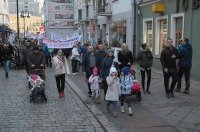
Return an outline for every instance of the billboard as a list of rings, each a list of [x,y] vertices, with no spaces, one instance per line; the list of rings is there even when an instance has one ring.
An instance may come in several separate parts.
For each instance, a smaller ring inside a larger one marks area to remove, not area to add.
[[[73,28],[73,0],[50,0],[48,4],[48,20],[49,28]]]

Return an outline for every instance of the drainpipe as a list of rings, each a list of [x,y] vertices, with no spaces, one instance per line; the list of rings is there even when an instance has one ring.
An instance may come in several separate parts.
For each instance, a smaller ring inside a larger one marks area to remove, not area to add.
[[[134,13],[133,14],[133,19],[134,17],[133,21],[134,19],[133,24],[133,56],[135,59],[136,55],[136,20],[137,22],[136,15],[136,11],[137,5],[136,4],[136,0],[132,0],[133,7],[132,5]]]

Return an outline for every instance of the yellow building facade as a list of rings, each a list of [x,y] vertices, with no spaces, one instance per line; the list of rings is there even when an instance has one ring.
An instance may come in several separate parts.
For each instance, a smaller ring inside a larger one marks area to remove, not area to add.
[[[21,18],[19,14],[19,30],[20,34],[23,34],[24,32],[24,21],[25,23],[25,32],[34,33],[40,32],[40,28],[42,24],[43,26],[42,17],[36,16],[30,16],[29,18],[25,17],[27,18]],[[9,23],[9,27],[15,31],[17,31],[17,15],[15,14],[8,14],[10,22]]]

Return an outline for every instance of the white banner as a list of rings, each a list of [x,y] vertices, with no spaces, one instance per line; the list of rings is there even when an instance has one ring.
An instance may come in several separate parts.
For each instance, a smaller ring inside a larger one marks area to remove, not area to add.
[[[76,41],[80,41],[82,37],[83,36],[80,36],[76,37],[72,39],[65,41],[58,41],[43,37],[42,40],[43,38],[43,43],[45,43],[48,47],[49,48],[63,49],[68,48],[72,48],[74,44]]]
[[[67,41],[68,39],[68,37],[63,35],[58,34],[53,32],[51,32],[51,38],[52,40],[56,40],[57,41],[58,40],[63,41]]]

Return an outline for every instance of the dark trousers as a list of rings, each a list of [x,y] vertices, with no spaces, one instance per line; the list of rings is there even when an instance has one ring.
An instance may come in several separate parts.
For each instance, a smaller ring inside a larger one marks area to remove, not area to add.
[[[25,60],[24,65],[28,76],[30,73],[31,67],[30,67],[26,61]]]
[[[104,88],[104,95],[106,95],[108,87],[107,81],[104,79],[102,82],[102,84]]]
[[[120,97],[121,101],[121,106],[124,106],[124,102],[126,102],[128,105],[128,107],[131,107],[131,102],[129,97],[132,95],[125,94],[121,94],[121,99]]]
[[[89,70],[89,74],[88,72],[86,72],[86,76],[87,80],[88,81],[90,76],[91,76],[93,69],[94,68],[90,68]],[[92,94],[91,89],[91,84],[88,82],[88,90],[89,90],[88,93],[90,96]]]
[[[61,75],[56,77],[56,81],[57,87],[59,93],[63,91],[64,91],[65,83],[65,74],[63,74]]]
[[[46,63],[47,67],[50,66],[51,68],[52,64],[51,59],[51,55],[47,55],[49,56],[46,56]]]
[[[149,90],[151,79],[151,69],[149,69],[145,68],[144,70],[140,70],[141,72],[141,78],[142,76],[141,80],[142,88],[145,89],[145,71],[147,74],[147,90]]]
[[[189,90],[190,84],[190,72],[191,68],[186,68],[180,67],[178,74],[178,80],[177,89],[181,89],[181,85],[182,79],[183,73],[185,77],[185,79],[186,86],[185,90]]]
[[[168,96],[169,93],[173,93],[173,91],[177,81],[177,73],[176,69],[169,69],[168,73],[167,73],[163,71],[164,77],[164,79],[165,91]],[[169,90],[169,81],[170,77],[172,77],[172,80],[171,85]]]
[[[78,60],[72,60],[72,73],[76,73],[77,71]]]

